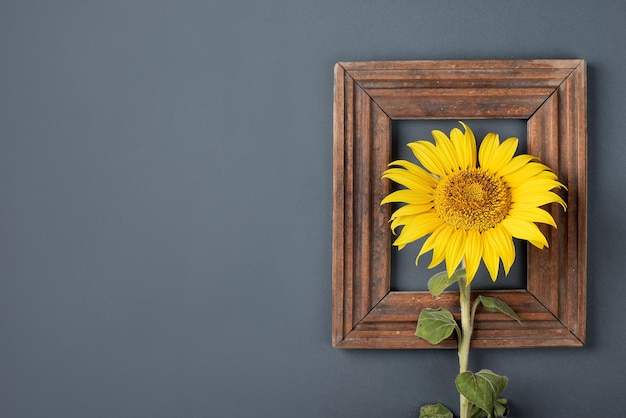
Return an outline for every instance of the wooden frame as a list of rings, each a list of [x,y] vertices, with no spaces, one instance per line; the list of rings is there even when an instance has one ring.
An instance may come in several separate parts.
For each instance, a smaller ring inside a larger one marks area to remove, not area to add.
[[[559,228],[541,228],[550,243],[550,249],[538,250],[529,245],[527,260],[527,289],[480,292],[502,299],[516,311],[522,320],[522,326],[503,315],[480,311],[477,315],[472,346],[478,348],[550,347],[579,346],[585,343],[586,307],[586,210],[587,206],[586,125],[586,64],[584,60],[492,60],[488,61],[415,61],[338,63],[335,67],[334,112],[333,287],[332,342],[334,347],[347,348],[400,349],[409,348],[455,348],[457,342],[451,338],[434,347],[414,335],[419,312],[426,307],[445,307],[459,317],[458,292],[447,292],[435,299],[426,291],[390,291],[390,272],[391,236],[388,224],[390,205],[380,206],[380,200],[390,192],[390,182],[381,180],[381,174],[391,160],[391,120],[408,119],[527,119],[527,152],[539,157],[553,169],[568,189],[565,197],[568,207],[566,214],[555,204],[550,210]]]

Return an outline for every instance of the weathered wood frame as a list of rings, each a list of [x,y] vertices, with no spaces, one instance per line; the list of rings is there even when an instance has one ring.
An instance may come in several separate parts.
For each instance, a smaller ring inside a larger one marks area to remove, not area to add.
[[[480,292],[502,299],[516,311],[522,320],[522,326],[503,315],[481,311],[477,315],[472,347],[480,348],[555,347],[584,345],[586,329],[586,224],[587,192],[586,65],[584,60],[479,60],[474,61],[428,61],[344,62],[335,65],[333,179],[334,183],[332,280],[333,288],[332,345],[341,348],[401,349],[412,348],[454,348],[457,342],[451,338],[434,347],[414,335],[419,312],[426,307],[445,307],[458,317],[458,292],[446,292],[437,299],[423,291],[390,291],[390,272],[391,236],[388,224],[390,205],[379,206],[380,200],[390,192],[390,182],[379,178],[391,159],[391,120],[412,119],[527,119],[527,151],[538,157],[552,168],[567,187],[564,197],[569,205],[565,214],[557,204],[549,209],[559,228],[541,228],[550,243],[550,249],[538,250],[531,245],[527,250],[527,289]]]

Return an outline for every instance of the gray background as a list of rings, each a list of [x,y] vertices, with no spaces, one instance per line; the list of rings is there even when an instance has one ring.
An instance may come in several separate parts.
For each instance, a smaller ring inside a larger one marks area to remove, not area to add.
[[[622,1],[451,1],[114,1],[4,1],[0,1],[0,418],[66,417],[416,417],[419,404],[442,401],[456,410],[458,401],[453,384],[457,365],[454,351],[350,351],[331,348],[332,69],[336,61],[410,59],[585,58],[589,67],[589,230],[588,345],[579,349],[473,350],[472,367],[489,367],[511,378],[506,393],[518,418],[622,417],[625,376],[624,192],[626,65],[626,4]]]

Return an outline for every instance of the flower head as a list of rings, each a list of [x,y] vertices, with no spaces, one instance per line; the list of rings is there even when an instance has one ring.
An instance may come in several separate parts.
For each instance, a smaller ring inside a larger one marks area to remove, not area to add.
[[[435,142],[419,141],[407,144],[423,167],[405,160],[391,162],[382,176],[406,187],[387,195],[381,203],[406,203],[391,215],[391,231],[402,225],[402,230],[393,244],[401,249],[410,243],[428,235],[416,259],[416,264],[420,256],[433,250],[430,269],[445,260],[448,276],[452,275],[461,262],[465,260],[467,283],[472,282],[481,260],[485,263],[493,282],[497,279],[500,260],[507,275],[515,259],[514,238],[526,240],[538,248],[548,247],[548,242],[535,223],[545,223],[557,228],[554,218],[540,206],[550,203],[559,203],[566,210],[566,202],[551,190],[564,187],[550,169],[533,156],[526,154],[514,156],[518,143],[518,138],[509,138],[500,143],[498,134],[490,133],[485,136],[478,152],[474,133],[462,122],[465,133],[454,127],[449,136],[438,130],[432,132]]]

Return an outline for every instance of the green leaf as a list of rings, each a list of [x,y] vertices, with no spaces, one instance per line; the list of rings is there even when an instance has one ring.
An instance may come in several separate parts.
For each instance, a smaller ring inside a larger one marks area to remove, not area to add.
[[[494,408],[496,417],[503,417],[507,416],[509,412],[508,403],[507,399],[503,398],[499,398],[498,400],[497,398]]]
[[[449,409],[444,406],[440,404],[434,405],[425,405],[420,408],[420,413],[419,418],[453,418],[453,414]]]
[[[518,321],[521,325],[521,321],[513,309],[508,305],[504,302],[496,298],[483,296],[478,296],[475,303],[480,302],[487,311],[492,312],[499,312],[504,314]]]
[[[466,273],[466,269],[459,269],[454,272],[452,276],[448,277],[447,272],[445,271],[438,273],[431,277],[428,283],[428,287],[430,292],[434,297],[438,296],[450,286],[464,277]]]
[[[498,397],[505,387],[508,381],[507,377],[498,375],[489,370],[484,369],[476,373],[473,373],[469,371],[459,374],[455,381],[458,391],[472,403],[484,411],[485,411],[488,417],[496,417],[496,402]]]
[[[495,401],[494,408],[495,417],[501,418],[507,416],[509,412],[506,398],[500,398]],[[483,410],[471,403],[469,418],[488,418],[488,414]]]
[[[435,345],[449,337],[458,326],[452,314],[447,310],[443,308],[434,309],[430,308],[426,308],[421,311],[418,321],[415,335],[426,340],[433,345]]]
[[[471,403],[469,418],[484,418],[488,417],[487,413],[475,405]]]

